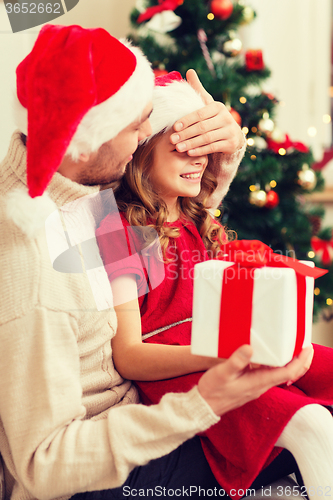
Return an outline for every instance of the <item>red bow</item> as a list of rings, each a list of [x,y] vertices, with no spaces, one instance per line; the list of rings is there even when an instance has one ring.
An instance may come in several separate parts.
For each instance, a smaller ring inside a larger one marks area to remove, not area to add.
[[[312,237],[311,240],[311,244],[312,248],[315,253],[322,252],[322,256],[321,260],[323,265],[327,266],[331,265],[332,261],[333,249],[333,239],[329,240],[324,240],[317,237]]]
[[[288,267],[294,269],[295,272],[303,276],[309,276],[315,278],[315,279],[327,273],[329,271],[318,268],[309,266],[300,262],[296,259],[291,258],[280,254],[274,253],[270,247],[258,240],[237,240],[222,246],[221,249],[223,253],[218,259],[233,262],[244,267],[249,267],[256,268],[265,266],[274,267]]]
[[[147,8],[147,10],[139,15],[137,21],[139,24],[143,22],[147,21],[153,17],[155,15],[164,11],[170,10],[173,11],[178,7],[180,3],[179,0],[159,0],[159,5]]]
[[[240,273],[239,278],[234,279],[236,268],[257,268],[266,265],[270,267],[291,268],[296,272],[297,290],[297,331],[294,357],[301,351],[305,337],[306,321],[306,277],[318,278],[329,271],[307,266],[296,260],[273,252],[271,248],[257,240],[242,240],[231,242],[222,246],[223,255],[221,260],[236,262],[233,266],[226,269],[223,275],[223,292],[221,297],[220,320],[220,331],[218,352],[220,357],[229,357],[241,343],[250,343],[250,338],[252,315],[252,301],[254,282],[254,276],[251,271],[244,274]],[[242,304],[242,314],[239,314],[239,300]],[[237,317],[237,327],[235,327],[235,317]],[[232,330],[235,335],[229,335]]]
[[[277,142],[271,139],[270,138],[266,139],[268,147],[268,149],[270,149],[276,153],[278,153],[280,148],[283,148],[287,150],[289,148],[293,148],[301,152],[308,153],[309,149],[306,145],[300,142],[295,142],[290,140],[289,136],[286,133],[285,138],[285,140],[281,142]]]

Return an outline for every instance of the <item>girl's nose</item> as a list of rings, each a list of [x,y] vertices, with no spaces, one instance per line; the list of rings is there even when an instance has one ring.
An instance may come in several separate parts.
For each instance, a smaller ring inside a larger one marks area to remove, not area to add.
[[[208,156],[206,155],[201,155],[203,156],[199,156],[193,157],[193,164],[199,165],[206,166],[208,162]]]

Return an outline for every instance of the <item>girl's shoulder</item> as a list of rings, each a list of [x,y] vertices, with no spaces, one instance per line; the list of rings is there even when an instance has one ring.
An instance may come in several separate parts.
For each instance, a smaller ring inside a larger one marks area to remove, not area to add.
[[[129,226],[129,222],[127,220],[125,216],[125,213],[120,211],[115,211],[108,213],[101,222],[96,232],[99,234],[103,233],[108,230],[112,229],[112,231],[115,231]]]

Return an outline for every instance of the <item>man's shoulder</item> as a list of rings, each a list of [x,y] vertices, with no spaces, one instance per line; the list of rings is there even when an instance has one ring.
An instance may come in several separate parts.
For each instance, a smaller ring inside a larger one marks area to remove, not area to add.
[[[36,301],[36,281],[39,275],[38,271],[39,265],[38,249],[35,242],[27,237],[14,223],[7,215],[6,196],[0,196],[0,244],[1,266],[0,294],[2,298],[2,305],[0,315],[1,322],[6,321],[19,316],[33,306]]]

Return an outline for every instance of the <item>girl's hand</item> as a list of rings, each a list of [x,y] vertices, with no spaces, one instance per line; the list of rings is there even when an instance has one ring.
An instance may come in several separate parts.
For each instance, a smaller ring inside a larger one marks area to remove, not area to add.
[[[202,97],[206,106],[184,117],[176,122],[174,126],[175,133],[172,134],[170,138],[171,142],[176,145],[177,150],[181,152],[187,151],[190,156],[199,156],[218,152],[230,154],[234,153],[240,149],[244,144],[245,139],[242,131],[227,109],[222,103],[214,101],[212,97],[203,87],[195,71],[191,69],[186,74],[187,80],[190,84]]]

